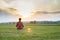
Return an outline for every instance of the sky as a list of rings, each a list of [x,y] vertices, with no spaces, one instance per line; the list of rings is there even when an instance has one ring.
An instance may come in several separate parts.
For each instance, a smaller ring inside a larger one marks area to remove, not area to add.
[[[17,10],[18,13],[17,14],[22,15],[24,18],[23,20],[32,20],[33,17],[33,20],[41,20],[41,21],[44,20],[44,21],[46,20],[49,21],[49,20],[52,21],[53,20],[53,21],[57,21],[60,20],[60,13],[55,13],[55,14],[54,13],[48,13],[48,14],[39,13],[39,15],[38,15],[38,13],[34,14],[34,12],[38,11],[55,12],[55,11],[60,11],[60,0],[0,0],[0,9],[7,9],[7,8],[13,8]],[[34,14],[33,16],[30,15]],[[0,20],[2,17],[0,17]],[[36,16],[37,14],[38,16]],[[11,14],[12,15],[13,13]],[[40,16],[38,17],[38,16]],[[33,12],[33,13],[32,13]],[[36,17],[35,16],[36,16]],[[46,18],[47,17],[47,18]],[[15,19],[15,18],[14,18]],[[38,19],[37,19],[38,18]]]

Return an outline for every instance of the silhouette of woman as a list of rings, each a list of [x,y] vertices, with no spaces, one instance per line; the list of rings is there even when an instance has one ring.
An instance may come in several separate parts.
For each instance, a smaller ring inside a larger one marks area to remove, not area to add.
[[[19,18],[19,20],[16,24],[17,29],[21,30],[21,28],[22,30],[24,26],[22,22],[21,23],[21,18]]]

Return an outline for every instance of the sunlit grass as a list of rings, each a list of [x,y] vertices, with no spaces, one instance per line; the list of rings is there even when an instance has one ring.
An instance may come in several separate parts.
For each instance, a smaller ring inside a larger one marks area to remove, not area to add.
[[[60,40],[60,26],[58,25],[54,25],[56,26],[52,25],[51,26],[47,25],[35,24],[25,24],[25,26],[23,30],[17,30],[15,26],[15,24],[0,24],[0,40]]]

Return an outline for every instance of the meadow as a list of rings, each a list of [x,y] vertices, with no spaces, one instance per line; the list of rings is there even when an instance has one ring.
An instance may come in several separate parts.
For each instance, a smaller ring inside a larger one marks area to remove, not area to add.
[[[51,25],[53,24],[48,25],[50,24],[24,24],[24,29],[20,30],[17,30],[15,26],[15,24],[0,24],[0,40],[60,40],[60,25],[55,24]]]

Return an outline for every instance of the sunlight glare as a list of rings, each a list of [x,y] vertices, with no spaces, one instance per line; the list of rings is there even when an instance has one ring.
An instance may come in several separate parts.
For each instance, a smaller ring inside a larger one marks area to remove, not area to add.
[[[31,28],[27,28],[27,32],[31,32]]]
[[[21,2],[21,3],[18,7],[18,11],[20,12],[20,16],[21,15],[25,18],[30,16],[32,11],[34,10],[34,6],[33,3],[29,2]]]

